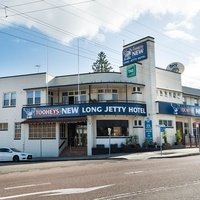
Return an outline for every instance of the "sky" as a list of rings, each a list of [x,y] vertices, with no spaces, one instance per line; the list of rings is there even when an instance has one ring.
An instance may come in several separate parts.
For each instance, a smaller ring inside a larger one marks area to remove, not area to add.
[[[119,68],[122,64],[122,50],[124,45],[140,39],[147,36],[151,36],[155,38],[155,47],[156,67],[165,69],[171,62],[180,62],[186,67],[182,75],[182,84],[189,87],[200,88],[200,40],[199,42],[200,28],[199,24],[200,18],[200,0],[155,0],[153,1],[145,0],[43,0],[0,0],[0,77],[41,72],[47,72],[54,76],[92,72],[92,65],[97,59],[98,52],[104,51],[115,72],[120,70]]]

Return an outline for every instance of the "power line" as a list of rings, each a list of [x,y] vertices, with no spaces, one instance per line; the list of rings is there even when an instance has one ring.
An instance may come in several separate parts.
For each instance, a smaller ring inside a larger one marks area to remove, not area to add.
[[[69,6],[82,4],[84,3],[88,3],[96,0],[88,0],[86,1],[78,2],[76,3],[66,4],[59,6],[55,6],[47,8],[39,9],[25,12],[21,12],[21,14],[28,14],[38,12],[50,10],[55,9],[61,8]],[[24,5],[28,5],[33,3],[37,3],[42,1],[45,2],[45,0],[37,0],[39,1],[32,2],[21,4],[16,5],[12,6],[5,6],[7,9],[10,8],[16,7]],[[19,15],[20,14],[12,14],[14,15],[9,15],[9,17],[11,17]],[[3,7],[2,9],[4,9]],[[2,18],[1,16],[0,18]]]
[[[37,3],[45,0],[36,0],[38,1],[27,2],[29,3],[18,4],[10,6],[5,6],[10,8],[17,7],[27,5],[28,5],[36,3]]]
[[[45,22],[43,22],[43,21],[36,18],[32,17],[17,10],[8,8],[11,12],[15,12],[16,13],[20,16],[27,19],[27,18],[32,21],[47,27],[55,30],[61,33],[65,34],[69,36],[75,37],[79,37],[78,36],[66,30],[64,30],[62,29]],[[89,43],[90,43],[96,46],[105,48],[109,50],[110,51],[111,51],[116,54],[121,55],[121,53],[120,53],[114,49],[111,48],[104,45],[98,44],[100,43],[89,41],[91,40],[84,39],[85,40]],[[4,4],[0,3],[0,5],[5,6]],[[83,39],[79,39],[82,40],[83,40]]]
[[[25,27],[18,25],[14,23],[9,22],[10,25],[12,25],[12,28],[16,30],[29,35],[30,36],[31,34],[31,36],[39,38],[55,44],[58,45],[58,44],[64,46],[62,47],[66,47],[66,46],[62,45],[57,39],[51,40],[49,40],[47,36],[43,34],[33,30],[31,30],[31,32],[26,29]],[[79,46],[79,49],[84,52],[88,54],[95,55],[97,55],[97,53],[88,49],[82,48],[84,47]],[[114,58],[109,56],[109,58],[115,60],[119,62],[121,62],[121,60]],[[78,49],[72,46],[70,48],[68,45],[67,48],[74,50],[76,50]],[[4,19],[0,19],[1,21],[5,21]],[[43,37],[39,36],[41,35],[45,36]],[[15,27],[19,27],[18,29]],[[21,28],[21,29],[19,29],[20,28]],[[22,29],[24,29],[22,30],[21,30]]]
[[[135,20],[134,19],[134,23],[135,23],[146,28],[147,29],[148,29],[154,32],[163,36],[168,39],[172,40],[172,39],[158,30],[154,29],[153,28],[146,25],[142,23]],[[105,5],[96,0],[96,3],[105,8],[109,10],[110,12],[110,10],[117,14],[121,16],[122,15],[119,11]],[[183,42],[181,43],[188,47],[194,49],[194,47],[187,44]],[[131,33],[132,34],[136,34],[131,31],[127,29],[123,29],[126,31]],[[170,49],[176,52],[178,51],[176,49],[172,49],[170,46]],[[182,51],[182,49],[179,49],[179,51],[181,51],[185,53],[186,52]],[[198,51],[200,51],[200,49],[195,47]],[[166,46],[161,44],[160,44],[160,46],[165,46],[166,49]]]

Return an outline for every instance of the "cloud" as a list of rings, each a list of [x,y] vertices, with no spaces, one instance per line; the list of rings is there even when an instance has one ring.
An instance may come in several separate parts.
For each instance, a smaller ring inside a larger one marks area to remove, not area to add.
[[[165,34],[169,37],[175,39],[180,39],[188,41],[193,42],[197,40],[197,38],[196,38],[190,34],[186,33],[185,31],[179,30],[169,30],[171,31],[166,31]]]
[[[198,56],[196,57],[191,59],[190,63],[186,66],[185,65],[185,70],[182,75],[182,81],[183,85],[196,88],[200,88],[200,78],[199,80],[200,69],[199,65],[200,61],[200,56]]]
[[[191,30],[193,28],[193,24],[189,21],[187,20],[183,20],[185,21],[177,22],[171,22],[166,25],[165,29],[167,30],[171,30],[183,28],[184,29]]]
[[[40,1],[24,0],[19,1],[15,0],[10,1],[2,0],[0,4],[1,7],[0,12],[0,17],[2,20],[7,14],[7,26],[9,22],[14,23],[12,22],[31,28],[33,27],[53,38],[60,40],[63,43],[67,43],[77,37],[81,37],[94,38],[99,37],[99,33],[103,34],[102,31],[107,32],[118,32],[132,20],[136,20],[141,16],[150,13],[155,16],[160,16],[168,14],[175,15],[180,15],[184,18],[191,18],[199,13],[200,4],[200,0],[181,1],[183,0],[156,0],[152,1],[146,0],[100,0],[93,1],[79,0],[75,1],[63,0]],[[175,23],[168,24],[167,26],[175,29],[168,31],[168,35],[174,38],[182,38],[192,40],[196,39],[186,33],[176,30],[178,28],[183,27],[191,28],[191,24],[186,22],[181,24]]]

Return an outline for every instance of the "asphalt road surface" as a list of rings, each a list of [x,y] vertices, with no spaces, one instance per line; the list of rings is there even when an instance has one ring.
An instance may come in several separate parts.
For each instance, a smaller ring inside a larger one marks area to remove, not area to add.
[[[143,160],[139,161],[133,160],[113,160],[67,161],[59,162],[37,163],[22,163],[18,164],[6,163],[4,164],[0,163],[0,200],[10,199],[17,200],[44,200],[48,199],[65,200],[125,200],[139,199],[142,200],[173,200],[177,199],[184,200],[200,200],[200,156],[192,156],[190,157],[178,158]]]

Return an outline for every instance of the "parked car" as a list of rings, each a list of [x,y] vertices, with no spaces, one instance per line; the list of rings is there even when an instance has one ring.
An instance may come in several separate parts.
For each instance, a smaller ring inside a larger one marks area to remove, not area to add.
[[[19,161],[28,160],[32,159],[32,155],[28,153],[22,152],[20,150],[13,148],[0,148],[0,161],[12,161],[17,162]]]

